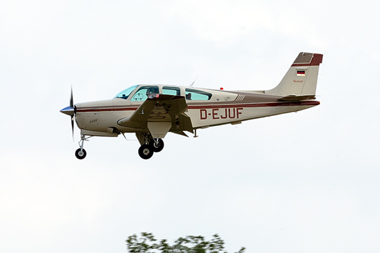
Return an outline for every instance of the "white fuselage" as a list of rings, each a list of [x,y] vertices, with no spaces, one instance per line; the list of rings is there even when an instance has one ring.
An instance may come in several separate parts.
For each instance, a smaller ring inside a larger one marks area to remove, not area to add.
[[[191,122],[194,129],[205,128],[211,126],[226,124],[237,124],[243,121],[258,118],[303,110],[318,105],[318,101],[312,100],[289,102],[279,101],[279,96],[268,95],[252,92],[213,90],[194,88],[194,90],[204,92],[211,95],[210,99],[206,100],[186,100],[187,106],[187,110],[186,114],[191,118]],[[111,127],[121,132],[130,132],[147,131],[143,129],[136,130],[136,129],[119,125],[118,120],[130,117],[144,101],[131,101],[140,86],[138,86],[127,99],[120,98],[116,98],[108,100],[84,103],[77,104],[75,119],[79,128],[85,131],[91,131],[92,135],[97,135],[96,132],[99,132],[99,136],[105,136]],[[187,87],[176,87],[180,89],[180,96],[186,97]],[[155,85],[159,90],[162,95],[163,85]]]
[[[62,109],[61,112],[71,117],[72,132],[74,132],[73,118],[81,130],[80,148],[76,150],[75,154],[78,159],[86,158],[86,152],[83,147],[84,141],[93,136],[116,137],[127,132],[134,132],[141,145],[138,151],[141,158],[148,159],[155,153],[161,152],[164,146],[163,139],[169,131],[187,137],[186,131],[196,134],[196,129],[226,124],[238,124],[243,121],[303,110],[320,104],[315,99],[319,67],[323,59],[323,54],[300,52],[281,81],[273,89],[257,91],[229,91],[165,85],[138,85],[132,86],[118,93],[114,99],[84,103],[73,105],[73,95],[71,91],[70,105]]]

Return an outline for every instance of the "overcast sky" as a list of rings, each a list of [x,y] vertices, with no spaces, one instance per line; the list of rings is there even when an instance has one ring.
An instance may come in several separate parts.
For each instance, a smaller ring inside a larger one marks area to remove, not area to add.
[[[202,235],[209,239],[216,232],[225,240],[227,250],[232,253],[244,245],[248,252],[380,252],[380,149],[379,118],[380,112],[378,71],[380,67],[379,3],[375,1],[267,1],[184,1],[83,1],[79,0],[51,1],[0,0],[0,74],[1,96],[0,167],[0,252],[79,252],[126,252],[125,239],[134,233],[151,232],[158,238],[172,241],[180,236]],[[305,111],[245,122],[236,126],[227,125],[198,131],[199,138],[190,138],[169,134],[165,139],[165,149],[146,162],[137,155],[139,145],[133,134],[117,138],[93,138],[86,142],[87,157],[81,162],[73,156],[80,140],[78,127],[72,142],[69,118],[58,111],[69,105],[70,87],[74,88],[74,103],[112,98],[123,89],[136,84],[151,83],[189,85],[198,77],[194,86],[230,90],[270,89],[276,86],[300,51],[325,54],[318,81],[317,92],[321,105]]]

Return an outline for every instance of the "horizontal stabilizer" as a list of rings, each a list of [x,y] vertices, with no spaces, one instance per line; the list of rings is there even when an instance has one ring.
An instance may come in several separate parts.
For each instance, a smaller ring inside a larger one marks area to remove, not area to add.
[[[277,100],[282,101],[295,101],[308,100],[317,98],[314,96],[316,95],[296,95],[292,94],[294,95],[289,95],[282,97]]]

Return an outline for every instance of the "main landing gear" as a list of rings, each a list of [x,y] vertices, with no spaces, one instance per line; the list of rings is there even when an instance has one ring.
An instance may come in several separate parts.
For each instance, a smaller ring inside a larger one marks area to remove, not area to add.
[[[81,135],[81,139],[78,143],[80,147],[81,148],[78,148],[75,152],[75,156],[79,159],[81,160],[85,158],[87,153],[86,152],[84,148],[83,149],[84,141],[89,139],[91,137],[87,137],[86,139],[85,135]]]
[[[149,159],[153,156],[154,152],[161,152],[164,147],[164,143],[162,139],[160,138],[151,138],[149,142],[146,140],[147,141],[143,144],[141,146],[138,151],[139,154],[142,159]]]

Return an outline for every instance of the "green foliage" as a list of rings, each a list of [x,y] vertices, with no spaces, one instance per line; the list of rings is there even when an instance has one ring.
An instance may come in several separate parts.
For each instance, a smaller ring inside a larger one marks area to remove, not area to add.
[[[129,236],[127,240],[126,240],[128,248],[128,253],[159,253],[157,252],[166,253],[228,253],[224,249],[224,241],[216,233],[213,237],[210,241],[206,241],[203,236],[193,236],[181,237],[176,240],[173,245],[169,245],[165,239],[164,239],[157,243],[157,239],[155,239],[152,233],[142,232],[139,239],[136,234]],[[246,252],[244,247],[235,253],[242,253]]]

